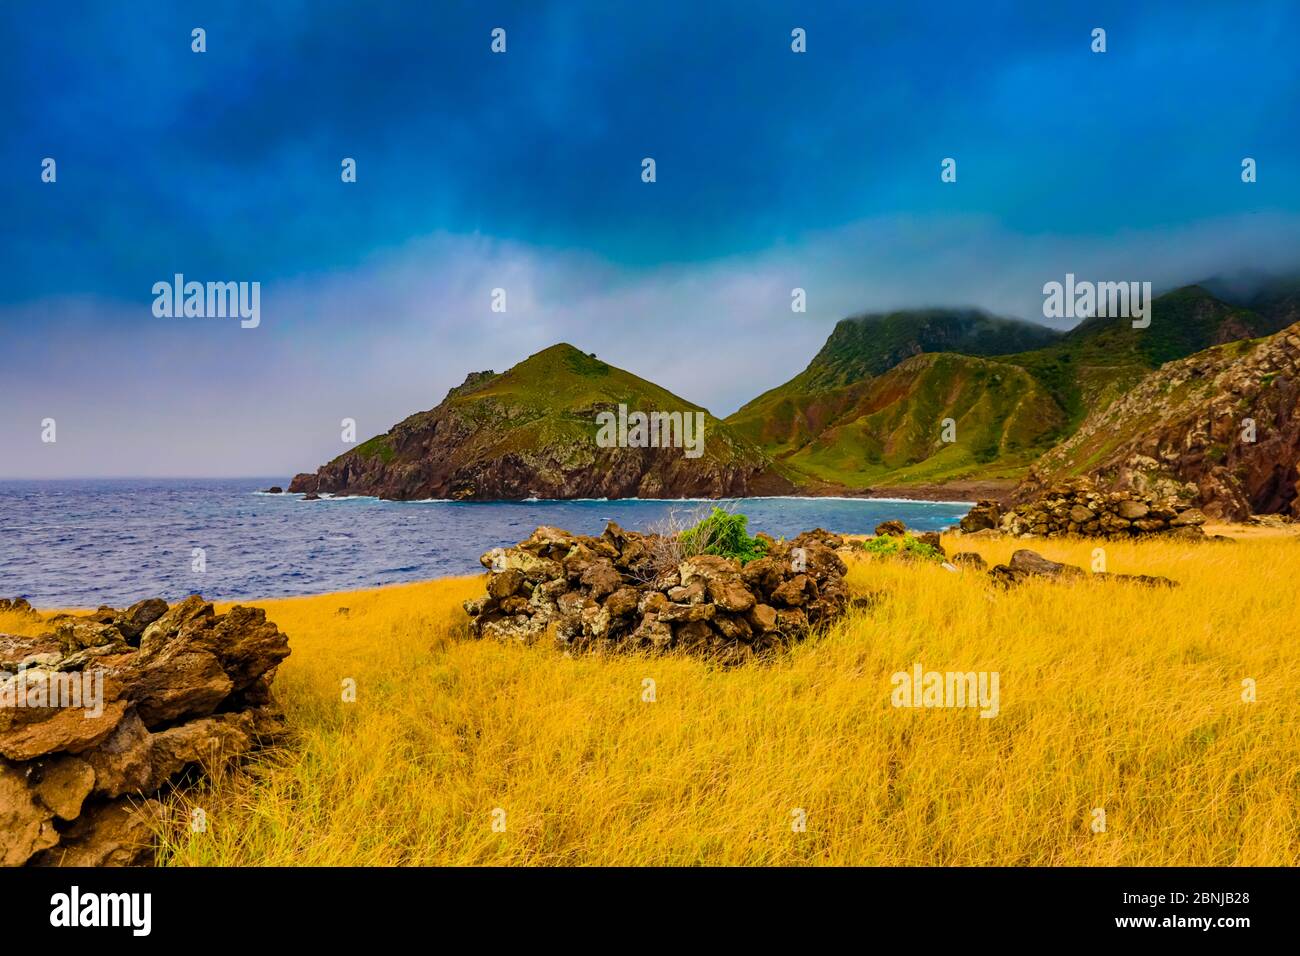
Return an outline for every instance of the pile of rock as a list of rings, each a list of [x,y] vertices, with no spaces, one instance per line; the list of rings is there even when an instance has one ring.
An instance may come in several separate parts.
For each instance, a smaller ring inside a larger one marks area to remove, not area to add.
[[[1032,501],[1021,504],[1004,513],[995,501],[979,501],[959,523],[963,534],[992,530],[1020,537],[1076,535],[1105,538],[1120,538],[1156,534],[1171,534],[1199,538],[1205,537],[1201,527],[1207,519],[1203,513],[1183,500],[1129,491],[1101,492],[1089,479],[1081,478],[1054,485]]]
[[[219,615],[196,594],[171,608],[159,598],[143,601],[121,611],[105,608],[87,616],[59,615],[45,622],[50,628],[36,637],[0,634],[0,865],[135,865],[151,861],[154,827],[163,807],[153,796],[189,767],[210,771],[282,734],[284,724],[272,698],[271,685],[277,665],[289,655],[288,639],[257,609],[238,607]]]
[[[820,528],[779,543],[760,533],[766,555],[743,565],[736,559],[710,555],[680,556],[678,538],[627,531],[611,522],[600,537],[578,535],[543,525],[516,547],[488,551],[480,560],[491,571],[485,596],[465,602],[473,635],[532,642],[547,635],[568,648],[684,650],[712,655],[729,663],[739,662],[774,645],[801,638],[810,628],[829,622],[842,613],[848,602],[843,577],[847,567],[837,551],[845,542]]]

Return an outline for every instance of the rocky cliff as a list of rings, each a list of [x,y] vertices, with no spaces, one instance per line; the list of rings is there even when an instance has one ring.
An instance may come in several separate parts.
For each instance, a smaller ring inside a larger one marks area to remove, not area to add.
[[[1075,435],[1040,458],[1016,492],[1017,500],[1031,500],[1057,479],[1078,475],[1093,477],[1101,488],[1176,496],[1195,504],[1212,517],[1240,519],[1254,513],[1286,513],[1300,517],[1298,490],[1300,454],[1300,327],[1299,323],[1263,339],[1221,345],[1165,365],[1150,374],[1124,396],[1085,419]]]

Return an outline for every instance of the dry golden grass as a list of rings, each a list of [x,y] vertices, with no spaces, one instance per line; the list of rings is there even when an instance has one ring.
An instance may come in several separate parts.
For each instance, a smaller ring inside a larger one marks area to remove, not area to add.
[[[1087,567],[1094,547],[1106,547],[1109,570],[1168,575],[1183,584],[1172,592],[1112,583],[1034,584],[1009,592],[993,590],[979,574],[956,575],[935,566],[862,559],[849,572],[853,590],[881,592],[878,605],[765,665],[726,670],[687,657],[566,657],[559,651],[472,641],[459,636],[460,601],[481,591],[477,577],[260,604],[290,636],[293,650],[275,685],[298,737],[293,745],[212,790],[184,797],[207,810],[208,832],[170,836],[165,859],[172,864],[514,864],[1295,865],[1300,859],[1300,673],[1295,578],[1300,541],[1291,536],[1232,544],[1032,542],[1046,556]],[[889,676],[919,661],[929,670],[999,671],[1002,712],[989,720],[972,710],[894,709]],[[1003,562],[1021,542],[948,539],[945,545]],[[1242,700],[1242,679],[1257,680],[1258,702]],[[357,681],[356,703],[341,700],[343,679]],[[1091,832],[1092,810],[1105,809],[1106,832]],[[792,831],[795,808],[806,811],[807,832]],[[646,678],[655,681],[656,701],[641,700]],[[496,809],[505,811],[505,832],[492,829]]]

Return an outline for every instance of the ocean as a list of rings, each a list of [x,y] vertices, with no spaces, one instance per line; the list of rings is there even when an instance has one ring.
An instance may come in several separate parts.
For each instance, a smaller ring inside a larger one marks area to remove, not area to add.
[[[843,533],[871,533],[880,521],[896,518],[919,530],[938,530],[953,524],[968,511],[968,504],[835,498],[759,498],[718,501],[614,500],[495,502],[389,502],[371,498],[304,500],[298,495],[271,495],[260,492],[284,478],[231,479],[0,481],[0,597],[24,597],[39,608],[121,607],[147,597],[160,596],[172,603],[196,591],[213,600],[244,600],[349,590],[482,571],[477,557],[492,547],[514,545],[541,523],[598,535],[610,519],[629,529],[643,530],[674,512],[696,519],[716,504],[748,515],[750,531],[788,538],[817,526]]]

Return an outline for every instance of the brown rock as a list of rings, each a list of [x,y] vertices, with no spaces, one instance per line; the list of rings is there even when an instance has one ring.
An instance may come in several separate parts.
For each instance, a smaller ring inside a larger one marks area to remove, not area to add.
[[[132,655],[119,667],[109,670],[108,674],[125,688],[123,694],[135,702],[137,711],[143,721],[150,727],[189,716],[207,716],[231,693],[235,685],[215,655],[183,640],[173,640],[148,658],[144,649],[137,655]]]
[[[187,766],[200,765],[208,775],[217,773],[237,758],[251,751],[256,744],[253,714],[244,712],[216,715],[150,734],[148,742],[151,777],[144,791],[149,792],[155,790]]]
[[[978,501],[960,521],[959,526],[962,531],[967,534],[997,528],[1001,519],[1002,514],[1000,505],[995,501],[985,499]]]
[[[11,760],[23,761],[58,752],[79,752],[94,746],[111,734],[127,708],[126,702],[115,700],[104,703],[100,717],[87,717],[94,709],[64,707],[60,708],[0,708],[0,754]],[[29,681],[36,675],[28,670],[25,675]]]
[[[126,638],[114,624],[82,619],[73,619],[62,622],[56,627],[55,636],[58,640],[64,653],[69,654],[88,648],[109,647],[122,652],[129,648]]]
[[[708,590],[709,596],[718,607],[726,611],[734,613],[744,613],[754,606],[756,602],[753,594],[748,590],[737,579],[730,581],[714,580],[709,583]]]
[[[739,562],[733,559],[712,555],[698,555],[684,560],[679,565],[679,569],[682,585],[688,586],[697,580],[706,585],[712,580],[732,580],[741,570]]]
[[[648,644],[659,649],[667,648],[673,642],[673,635],[672,628],[666,623],[658,620],[657,615],[653,614],[646,614],[633,635],[638,642]]]
[[[949,559],[951,563],[959,567],[967,567],[973,570],[986,570],[987,564],[981,555],[975,552],[960,552],[955,554]]]
[[[548,557],[553,557],[552,551],[560,551],[567,553],[576,541],[576,536],[565,530],[550,526],[537,526],[533,534],[519,546],[535,553],[546,553]]]
[[[558,607],[561,613],[566,615],[579,614],[592,604],[592,600],[578,591],[571,591],[563,594],[557,600]]]
[[[145,791],[153,775],[150,759],[150,733],[136,713],[132,710],[122,720],[111,735],[98,747],[85,756],[94,773],[94,792],[98,795],[112,798],[135,792]]]
[[[765,604],[756,604],[748,614],[748,619],[754,630],[760,633],[765,633],[775,629],[777,622],[777,613],[775,609]]]
[[[1194,508],[1189,508],[1178,514],[1170,523],[1172,527],[1198,527],[1205,524],[1208,520],[1206,515],[1201,510]]]
[[[1052,561],[1028,549],[1021,549],[1014,553],[1008,565],[997,565],[990,571],[995,581],[1007,585],[1017,583],[1035,577],[1041,577],[1063,579],[1080,579],[1085,576],[1085,572],[1076,567]]]
[[[1120,500],[1117,505],[1117,512],[1121,518],[1131,521],[1136,521],[1140,519],[1144,519],[1149,513],[1150,509],[1148,505],[1142,502],[1133,500]]]
[[[605,608],[612,617],[622,617],[632,614],[637,610],[639,601],[639,592],[633,587],[623,587],[611,594],[605,603]]]
[[[200,595],[192,595],[176,605],[145,628],[139,642],[140,654],[151,655],[160,652],[164,645],[178,636],[183,629],[194,622],[212,618],[214,611],[212,604],[203,600]]]
[[[917,535],[916,537],[919,542],[932,548],[942,556],[946,556],[946,552],[942,546],[941,539],[941,534],[938,532],[925,532]]]
[[[796,635],[807,629],[809,622],[807,616],[803,608],[794,607],[794,608],[781,609],[776,612],[777,622],[776,630],[788,635]]]
[[[877,525],[875,532],[875,536],[902,536],[906,534],[906,526],[901,520],[887,520]]]
[[[658,620],[668,623],[691,622],[706,621],[714,615],[717,609],[711,604],[670,604],[658,613]]]
[[[167,612],[168,606],[165,601],[158,598],[152,598],[138,602],[116,616],[116,626],[129,643],[138,645],[140,639],[146,628]]]
[[[36,794],[42,804],[63,820],[73,820],[79,815],[84,801],[94,787],[95,772],[87,761],[77,756],[66,755],[49,761],[42,761],[36,772],[38,779],[35,789]]]
[[[151,855],[153,823],[135,808],[142,797],[155,793],[189,765],[211,770],[285,731],[283,718],[273,707],[269,684],[276,667],[288,654],[287,639],[256,609],[237,607],[215,616],[212,606],[196,595],[169,610],[157,599],[137,603],[123,612],[104,607],[86,617],[66,616],[50,622],[55,631],[35,638],[0,638],[0,654],[30,663],[35,657],[49,661],[23,673],[25,707],[0,707],[0,754],[25,762],[16,766],[0,759],[0,844],[5,862],[46,864],[107,865],[140,863]],[[32,686],[44,695],[33,705]],[[126,639],[139,640],[137,650]]]
[[[1093,520],[1096,516],[1090,509],[1080,504],[1076,504],[1070,508],[1069,513],[1070,520],[1079,525],[1084,525]]]
[[[52,823],[53,813],[38,803],[29,789],[23,773],[4,761],[0,761],[0,866],[21,866],[34,855],[58,843],[59,837]]]
[[[1086,574],[1079,568],[1050,560],[1031,550],[1025,549],[1019,549],[1013,555],[1010,562],[1010,566],[1013,570],[1031,575],[1055,577],[1076,578],[1082,577]]]
[[[782,584],[789,564],[773,557],[765,557],[749,563],[742,569],[741,576],[743,583],[757,594],[769,594]]]
[[[656,590],[665,592],[681,584],[680,571],[675,567],[660,572],[654,579],[651,586]]]
[[[712,642],[714,633],[706,621],[697,619],[678,624],[674,629],[674,639],[677,646],[686,651],[698,652],[708,647]]]
[[[487,587],[488,595],[495,599],[500,600],[519,594],[527,581],[523,573],[516,568],[511,568],[489,576]]]
[[[110,866],[138,866],[151,864],[154,857],[154,834],[163,817],[163,805],[156,800],[149,799],[135,804],[124,801],[115,802],[83,814],[64,835],[62,844],[39,855],[34,862],[42,866],[93,867]]]
[[[0,670],[14,674],[21,667],[51,666],[57,664],[63,657],[62,643],[51,634],[38,637],[27,637],[15,635],[0,634]]]
[[[1093,575],[1094,578],[1110,581],[1116,581],[1154,588],[1171,588],[1179,586],[1177,581],[1161,576],[1118,574],[1099,572]]]
[[[656,590],[644,592],[640,598],[638,605],[638,611],[645,613],[649,613],[656,614],[668,606],[669,600],[664,594]]]
[[[703,581],[695,580],[688,586],[679,586],[668,589],[667,598],[671,601],[679,603],[703,603],[708,596]]]
[[[774,601],[788,606],[795,607],[803,604],[807,598],[809,578],[805,575],[800,574],[786,581],[773,591],[771,596]]]
[[[595,560],[590,565],[582,574],[580,578],[581,583],[589,589],[590,595],[594,600],[600,600],[620,588],[623,584],[622,577],[610,559],[602,557]]]
[[[287,637],[272,623],[267,621],[264,610],[236,605],[220,617],[205,621],[203,629],[194,634],[196,642],[214,653],[233,685],[234,692],[243,690],[268,671],[279,665],[290,653]]]
[[[711,623],[720,635],[729,640],[736,641],[747,641],[751,639],[753,634],[751,626],[745,618],[720,613],[713,616]]]

